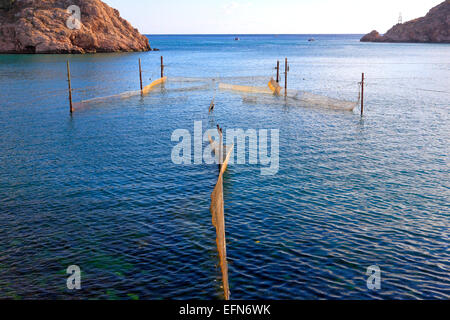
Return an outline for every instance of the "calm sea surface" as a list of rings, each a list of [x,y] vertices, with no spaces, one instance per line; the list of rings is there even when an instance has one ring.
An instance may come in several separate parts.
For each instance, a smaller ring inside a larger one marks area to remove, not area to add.
[[[162,52],[85,55],[0,55],[0,298],[90,299],[222,299],[221,278],[209,205],[217,174],[217,165],[173,165],[171,132],[180,128],[193,132],[194,121],[202,121],[205,130],[214,120],[226,128],[280,129],[280,169],[275,176],[262,176],[258,165],[231,165],[225,175],[224,190],[231,298],[238,299],[389,299],[450,298],[449,204],[450,78],[450,46],[430,44],[378,44],[358,42],[359,36],[314,36],[317,41],[308,43],[309,36],[240,36],[241,42],[231,36],[150,36],[151,44]],[[138,58],[142,59],[145,84],[159,76],[159,57],[163,54],[168,77],[229,77],[230,82],[246,81],[250,85],[264,85],[275,72],[276,60],[290,59],[289,87],[356,102],[362,71],[366,74],[365,115],[321,109],[290,106],[276,101],[249,101],[234,93],[209,90],[184,91],[158,90],[146,97],[114,98],[89,103],[69,116],[65,60],[70,59],[75,102],[139,89]],[[82,291],[69,291],[66,287],[66,268],[76,264],[82,269]],[[381,268],[381,290],[368,291],[366,269],[373,264]],[[217,95],[214,119],[208,117],[207,109],[213,96]]]

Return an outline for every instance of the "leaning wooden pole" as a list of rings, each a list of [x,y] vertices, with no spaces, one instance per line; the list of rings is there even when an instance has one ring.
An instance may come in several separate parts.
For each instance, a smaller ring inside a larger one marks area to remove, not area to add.
[[[361,90],[361,116],[363,116],[364,110],[364,82],[365,78],[364,73],[362,73]]]
[[[74,110],[73,109],[72,92],[71,82],[70,65],[68,60],[67,63],[67,67],[68,85],[69,97],[70,109],[70,113],[72,114]]]
[[[164,69],[163,56],[161,56],[161,78],[165,77],[164,76]]]
[[[140,86],[141,94],[143,94],[143,87],[142,74],[141,59],[139,59],[139,70],[140,82]]]

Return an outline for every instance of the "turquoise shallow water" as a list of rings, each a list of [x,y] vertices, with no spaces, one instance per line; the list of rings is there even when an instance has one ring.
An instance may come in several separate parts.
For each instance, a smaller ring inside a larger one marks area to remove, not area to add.
[[[221,298],[214,230],[209,211],[209,199],[218,173],[216,165],[174,165],[171,160],[171,133],[178,128],[193,130],[194,121],[202,121],[205,128],[209,125],[207,110],[214,93],[208,90],[187,92],[157,91],[144,98],[113,99],[91,103],[70,117],[67,103],[65,61],[70,58],[74,89],[74,101],[139,89],[137,59],[142,58],[145,83],[159,76],[159,54],[165,55],[166,73],[171,77],[273,77],[276,59],[290,58],[289,87],[348,100],[356,100],[362,71],[367,75],[364,118],[355,113],[289,106],[268,99],[251,103],[232,93],[217,92],[214,118],[225,128],[278,128],[280,132],[280,170],[276,176],[261,176],[259,165],[231,165],[225,176],[225,204],[230,286],[232,299],[345,299],[387,299],[450,298],[449,211],[449,167],[450,45],[417,44],[383,44],[359,43],[359,36],[315,36],[316,42],[307,42],[308,36],[240,36],[241,41],[233,41],[234,36],[150,36],[151,44],[162,52],[73,56],[41,55],[0,55],[0,298],[116,299]],[[66,289],[66,267],[75,264],[82,269],[82,290],[73,292]],[[377,264],[382,270],[381,290],[371,291],[366,288],[366,268]],[[265,85],[255,78],[248,84]]]

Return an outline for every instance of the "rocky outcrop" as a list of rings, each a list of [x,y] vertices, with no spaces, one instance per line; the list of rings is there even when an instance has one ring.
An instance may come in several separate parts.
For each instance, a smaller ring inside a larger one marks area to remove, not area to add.
[[[431,9],[425,17],[419,18],[402,24],[398,24],[391,28],[387,33],[382,36],[375,30],[361,38],[361,42],[405,42],[428,43],[450,43],[450,0],[447,0]]]
[[[151,51],[148,38],[140,34],[138,30],[132,27],[130,23],[120,17],[119,12],[99,0],[16,0],[9,9],[0,9],[0,53],[80,53],[113,52]],[[68,11],[69,6],[76,5],[80,8],[80,23],[73,19],[75,11]]]
[[[373,31],[366,35],[362,37],[360,41],[363,42],[380,42],[382,41],[382,37],[379,33],[378,31],[374,30]]]

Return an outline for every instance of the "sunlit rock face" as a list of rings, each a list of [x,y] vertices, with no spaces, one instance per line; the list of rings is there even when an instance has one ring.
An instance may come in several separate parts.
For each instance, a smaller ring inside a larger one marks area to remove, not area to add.
[[[99,0],[17,0],[6,10],[7,3],[12,1],[0,0],[0,53],[80,53],[113,52],[151,51],[148,38],[142,35],[128,22],[121,18],[118,11]],[[77,24],[74,18],[74,11],[67,11],[71,5],[79,6],[80,10],[81,24]]]

